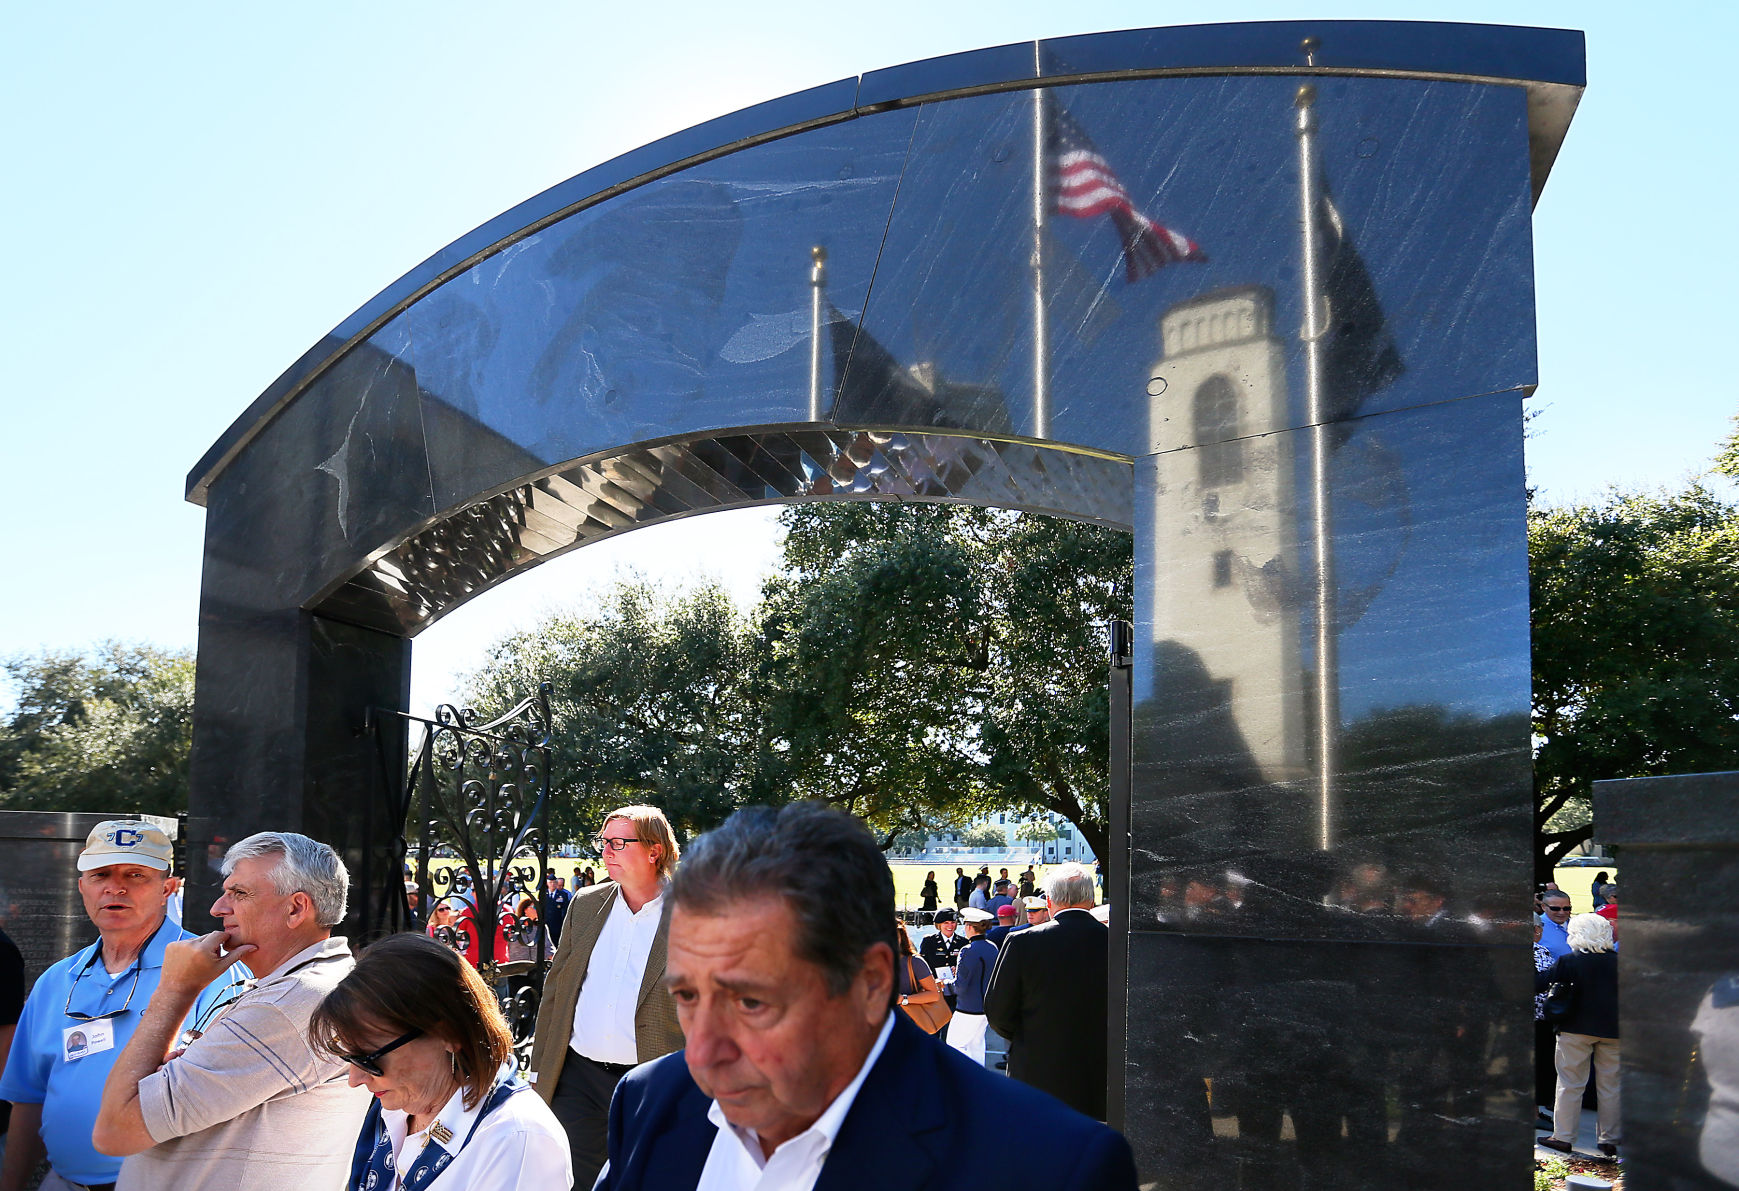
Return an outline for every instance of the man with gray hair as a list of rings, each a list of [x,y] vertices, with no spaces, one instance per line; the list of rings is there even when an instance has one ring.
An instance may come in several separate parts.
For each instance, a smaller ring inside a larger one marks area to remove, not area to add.
[[[349,1086],[345,1064],[312,1044],[307,1031],[312,1012],[354,965],[346,940],[331,933],[346,911],[348,873],[333,848],[293,832],[262,832],[232,845],[225,857],[223,893],[211,910],[224,929],[166,948],[162,977],[137,1028],[106,1080],[92,1141],[100,1152],[126,1156],[116,1187],[131,1191],[278,1189],[298,1191],[343,1183],[370,1094]],[[242,995],[210,1018],[187,1018],[195,993],[228,967],[241,959],[262,976]]]
[[[983,1003],[990,1026],[1009,1039],[1008,1075],[1050,1093],[1082,1113],[1103,1120],[1106,1114],[1107,1064],[1108,928],[1091,915],[1095,900],[1094,874],[1082,865],[1069,864],[1052,871],[1043,882],[1050,921],[1006,936]]]

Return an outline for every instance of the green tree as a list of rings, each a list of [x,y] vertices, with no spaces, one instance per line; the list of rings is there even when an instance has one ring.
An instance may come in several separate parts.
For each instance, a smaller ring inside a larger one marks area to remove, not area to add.
[[[1019,824],[1014,834],[1017,841],[1041,844],[1059,839],[1059,834],[1054,824],[1044,819],[1031,819]]]
[[[1591,835],[1590,784],[1594,780],[1726,769],[1739,765],[1739,508],[1695,482],[1678,494],[1611,494],[1596,503],[1532,510],[1529,515],[1537,861],[1542,872]]]
[[[468,701],[487,717],[504,711],[547,680],[552,684],[553,745],[551,829],[554,840],[586,838],[599,827],[598,816],[619,805],[644,802],[660,806],[683,837],[714,827],[742,803],[755,760],[758,717],[745,697],[750,649],[749,629],[722,586],[706,585],[669,597],[639,580],[616,584],[591,614],[559,613],[496,644],[467,685]]]
[[[1129,533],[1054,517],[993,515],[996,532],[989,537],[985,568],[987,601],[992,610],[990,694],[981,707],[980,742],[986,756],[986,783],[1016,810],[1054,813],[1075,824],[1097,856],[1109,854],[1109,689],[1103,625],[1111,619],[1133,619],[1133,542]]]
[[[1723,443],[1717,453],[1711,469],[1715,473],[1723,475],[1731,479],[1739,479],[1739,416],[1734,417],[1735,429]]]
[[[761,782],[790,794],[830,797],[892,836],[930,821],[964,822],[989,809],[1056,813],[1074,822],[1101,855],[1107,841],[1108,707],[1100,623],[1132,614],[1132,557],[1127,533],[1070,521],[974,507],[909,503],[819,503],[793,506],[783,515],[785,574],[769,585],[762,615],[760,676],[768,695]]]
[[[89,654],[53,651],[7,659],[2,666],[14,698],[13,709],[0,730],[0,808],[22,810],[173,815],[187,805],[195,662],[191,651],[169,651],[108,641]]]
[[[981,695],[988,661],[973,558],[958,538],[931,529],[945,524],[926,506],[914,517],[868,505],[798,505],[786,513],[785,572],[767,583],[760,609],[756,689],[765,717],[756,791],[763,800],[822,797],[863,817],[891,843],[895,835],[923,830],[930,823],[968,820],[980,795],[981,762],[962,706]]]
[[[962,843],[965,847],[980,849],[1002,849],[1007,847],[1009,842],[1006,830],[999,826],[987,823],[981,823],[968,827],[962,834]]]

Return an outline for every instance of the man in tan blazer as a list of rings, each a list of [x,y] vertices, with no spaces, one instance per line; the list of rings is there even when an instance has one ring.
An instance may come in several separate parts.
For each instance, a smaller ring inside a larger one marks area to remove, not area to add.
[[[608,1110],[617,1081],[631,1068],[684,1047],[673,1000],[664,985],[670,908],[663,897],[680,851],[663,812],[650,806],[629,806],[609,813],[594,843],[603,858],[610,880],[577,891],[569,905],[560,942],[547,976],[534,1039],[531,1067],[536,1087],[568,1134],[576,1188],[590,1188],[605,1160]]]

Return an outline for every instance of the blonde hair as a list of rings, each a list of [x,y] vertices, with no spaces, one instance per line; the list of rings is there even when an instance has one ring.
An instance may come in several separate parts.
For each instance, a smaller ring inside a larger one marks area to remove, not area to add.
[[[612,821],[619,819],[634,823],[637,839],[649,845],[656,845],[661,849],[657,864],[657,874],[662,881],[670,879],[680,855],[680,850],[668,821],[663,812],[657,808],[646,805],[630,805],[611,811],[603,818],[600,832]]]

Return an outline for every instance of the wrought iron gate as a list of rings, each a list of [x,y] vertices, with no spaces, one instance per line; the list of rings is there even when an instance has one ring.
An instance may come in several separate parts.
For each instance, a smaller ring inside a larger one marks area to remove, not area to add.
[[[552,945],[546,926],[549,907],[542,877],[548,868],[549,844],[546,827],[551,765],[550,683],[542,683],[536,692],[496,719],[480,724],[475,710],[442,704],[431,720],[396,711],[376,711],[421,728],[403,781],[387,783],[401,832],[393,841],[396,874],[409,870],[412,879],[398,883],[398,921],[420,929],[466,956],[496,993],[513,1033],[522,1068],[526,1064]]]

